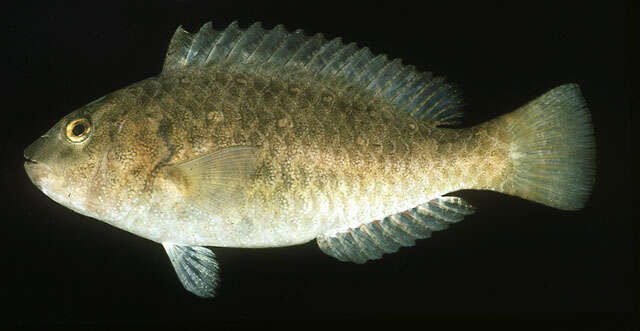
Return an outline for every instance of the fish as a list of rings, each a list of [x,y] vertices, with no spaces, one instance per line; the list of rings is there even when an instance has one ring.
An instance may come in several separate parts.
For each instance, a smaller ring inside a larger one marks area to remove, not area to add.
[[[68,114],[24,150],[24,168],[31,182],[52,200],[76,212],[163,245],[182,287],[199,297],[213,298],[220,283],[218,262],[210,247],[266,248],[299,245],[315,240],[321,251],[341,262],[363,263],[380,258],[446,229],[473,213],[477,208],[453,193],[465,189],[497,191],[570,212],[585,207],[595,180],[595,152],[594,130],[586,102],[577,84],[559,85],[514,111],[471,127],[459,127],[463,103],[460,90],[444,78],[403,63],[338,38],[327,40],[321,33],[309,37],[302,30],[288,31],[281,25],[266,30],[259,22],[242,29],[236,21],[219,31],[209,22],[193,35],[179,26],[171,39],[161,73],[104,96]]]

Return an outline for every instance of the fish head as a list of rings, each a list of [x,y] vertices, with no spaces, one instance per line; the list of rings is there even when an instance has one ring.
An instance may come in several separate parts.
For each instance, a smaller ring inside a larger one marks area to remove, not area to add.
[[[131,141],[136,134],[131,127],[123,128],[126,115],[132,111],[123,100],[122,93],[114,92],[72,112],[64,117],[49,130],[24,150],[25,161],[24,166],[30,180],[46,195],[58,203],[81,214],[105,221],[116,220],[130,208],[135,189],[142,185],[137,185],[136,178],[132,179],[132,171],[141,161],[135,157],[135,146],[131,146]],[[127,130],[127,134],[120,134],[123,129]]]

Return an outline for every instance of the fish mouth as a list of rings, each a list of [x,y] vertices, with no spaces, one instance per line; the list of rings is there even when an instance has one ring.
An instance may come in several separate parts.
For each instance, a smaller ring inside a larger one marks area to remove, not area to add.
[[[25,156],[24,168],[28,176],[32,183],[36,185],[41,191],[43,187],[43,182],[46,178],[50,177],[52,172],[50,168],[46,164]]]
[[[36,161],[32,159],[25,157],[25,164],[38,164],[38,161]]]
[[[34,143],[26,148],[23,153],[23,156],[25,160],[25,165],[28,164],[38,164],[38,161],[35,160],[34,156],[36,153],[34,146],[37,143]]]

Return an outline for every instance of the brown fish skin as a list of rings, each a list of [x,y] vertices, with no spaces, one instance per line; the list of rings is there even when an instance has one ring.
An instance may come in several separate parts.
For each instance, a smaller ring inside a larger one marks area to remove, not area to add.
[[[219,280],[215,253],[201,246],[264,247],[295,245],[315,239],[321,251],[341,261],[360,263],[379,258],[441,230],[473,213],[475,209],[461,198],[441,196],[462,189],[486,189],[507,193],[564,210],[578,210],[585,205],[595,178],[595,145],[590,117],[577,84],[560,85],[513,112],[468,129],[441,128],[459,115],[460,96],[444,79],[374,54],[367,49],[343,44],[339,38],[328,42],[320,35],[306,37],[299,31],[288,33],[282,25],[265,31],[258,22],[244,31],[234,22],[223,31],[215,31],[209,22],[193,35],[178,27],[171,41],[162,73],[98,99],[68,115],[25,150],[25,169],[36,186],[52,199],[73,210],[162,244],[184,288],[201,297],[213,297]]]
[[[303,72],[293,73],[288,78],[227,72],[221,69],[208,71],[182,71],[150,78],[113,93],[65,117],[51,129],[46,148],[33,147],[29,157],[64,172],[56,174],[62,191],[74,193],[55,200],[80,212],[155,241],[199,245],[250,247],[282,246],[306,242],[323,233],[338,231],[411,208],[434,197],[464,188],[503,189],[505,177],[513,166],[509,154],[510,136],[500,119],[467,129],[436,128],[432,123],[419,121],[396,109],[388,102],[352,86],[345,89],[335,79],[313,80]],[[253,146],[259,148],[258,167],[246,189],[246,199],[216,211],[218,221],[212,222],[209,214],[194,215],[190,183],[168,166],[197,158],[202,155],[234,146]],[[69,146],[62,129],[70,119],[89,116],[95,130],[83,146]]]

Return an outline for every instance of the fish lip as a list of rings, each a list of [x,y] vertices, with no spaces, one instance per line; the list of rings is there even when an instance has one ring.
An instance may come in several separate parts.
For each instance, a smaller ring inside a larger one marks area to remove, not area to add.
[[[27,147],[23,152],[23,156],[26,162],[24,163],[32,163],[36,164],[39,162],[34,159],[35,150],[34,152],[34,147],[35,143]]]
[[[39,138],[23,150],[23,156],[26,161],[30,163],[38,163],[40,162],[35,158],[39,158],[41,150],[45,147],[46,143],[48,137],[51,137],[47,134],[44,134]]]
[[[39,162],[35,160],[31,159],[27,157],[25,157],[25,164],[39,164]]]

